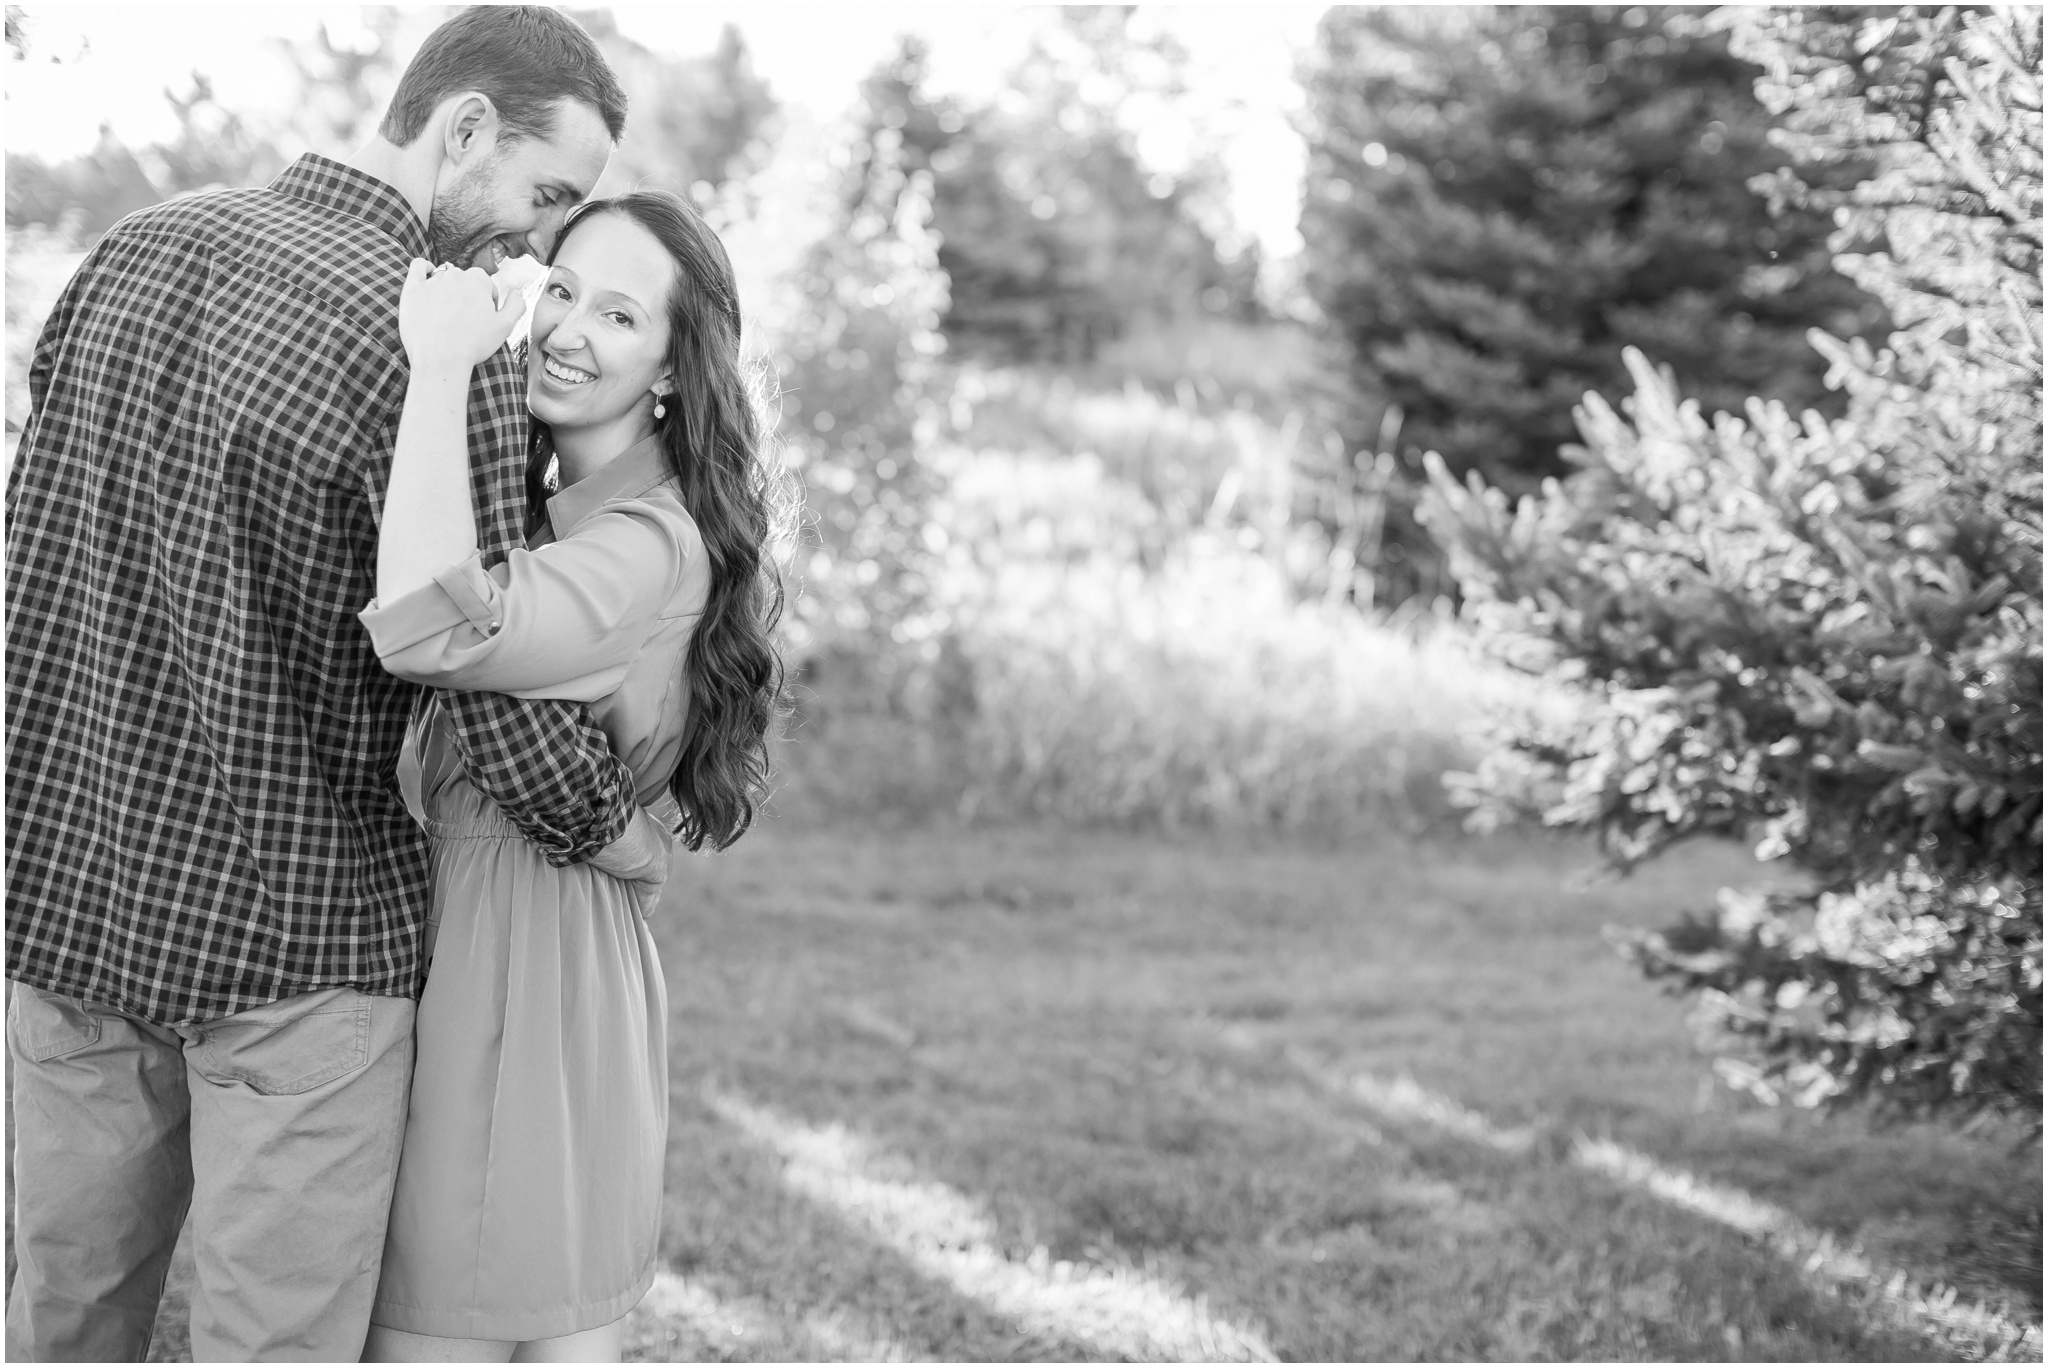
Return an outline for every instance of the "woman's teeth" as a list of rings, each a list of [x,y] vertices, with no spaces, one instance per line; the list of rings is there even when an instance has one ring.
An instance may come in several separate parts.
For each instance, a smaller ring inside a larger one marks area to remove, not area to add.
[[[589,382],[595,378],[592,374],[562,365],[550,357],[543,356],[543,369],[550,377],[567,384],[577,385]]]

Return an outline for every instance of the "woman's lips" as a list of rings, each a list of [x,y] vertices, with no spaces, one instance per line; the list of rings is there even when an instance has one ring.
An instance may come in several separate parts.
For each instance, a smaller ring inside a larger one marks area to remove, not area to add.
[[[574,388],[590,383],[596,378],[593,374],[565,364],[543,354],[541,360],[542,373],[557,385],[567,388]]]

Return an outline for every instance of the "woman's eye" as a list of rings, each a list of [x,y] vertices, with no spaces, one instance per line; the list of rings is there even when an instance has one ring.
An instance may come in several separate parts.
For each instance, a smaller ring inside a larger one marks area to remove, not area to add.
[[[633,323],[632,317],[622,311],[614,310],[608,312],[606,316],[623,327],[632,327]]]
[[[547,288],[547,292],[551,297],[567,301],[570,297],[567,287],[558,283],[551,283]]]

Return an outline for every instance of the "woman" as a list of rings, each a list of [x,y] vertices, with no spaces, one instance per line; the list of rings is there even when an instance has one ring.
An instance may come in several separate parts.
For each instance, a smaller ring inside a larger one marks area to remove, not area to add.
[[[564,231],[535,309],[527,365],[535,437],[530,544],[487,572],[479,565],[463,436],[469,370],[504,338],[516,298],[495,309],[480,273],[412,271],[400,309],[411,374],[381,529],[377,601],[361,615],[388,670],[424,685],[586,701],[637,782],[640,800],[678,822],[685,845],[725,847],[748,828],[766,776],[765,734],[780,700],[781,670],[769,638],[782,595],[767,549],[783,511],[738,355],[740,325],[730,264],[715,235],[679,198],[643,192],[587,206]],[[657,888],[581,865],[552,868],[466,780],[450,731],[432,706],[414,726],[420,806],[435,848],[431,965],[419,1009],[415,1084],[366,1360],[585,1361],[620,1358],[624,1320],[654,1276],[667,1112],[664,985],[645,917]],[[635,828],[659,875],[669,851],[644,811]]]

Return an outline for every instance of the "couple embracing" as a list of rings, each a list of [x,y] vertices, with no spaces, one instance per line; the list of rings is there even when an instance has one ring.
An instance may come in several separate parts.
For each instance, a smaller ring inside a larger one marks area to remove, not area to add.
[[[96,245],[56,303],[31,364],[32,413],[7,488],[7,938],[17,1264],[5,1334],[13,1360],[140,1360],[187,1211],[194,1238],[191,1344],[198,1360],[612,1360],[656,1265],[667,1110],[664,984],[648,926],[675,844],[727,846],[752,822],[782,677],[769,634],[782,600],[769,549],[786,509],[740,363],[734,276],[719,240],[681,199],[648,192],[583,205],[624,126],[625,96],[587,33],[550,8],[477,6],[437,28],[406,70],[376,138],[346,163],[308,154],[264,188],[194,195],[130,216]],[[526,301],[481,270],[530,252],[550,263],[523,347],[506,345]]]

